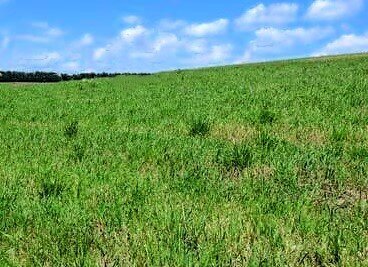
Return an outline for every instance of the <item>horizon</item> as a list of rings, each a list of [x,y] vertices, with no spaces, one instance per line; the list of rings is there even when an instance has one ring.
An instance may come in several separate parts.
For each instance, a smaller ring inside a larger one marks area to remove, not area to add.
[[[368,37],[367,20],[363,15],[368,11],[366,3],[362,0],[353,0],[348,2],[340,0],[288,1],[251,1],[244,3],[237,1],[228,1],[224,3],[212,3],[208,0],[198,3],[194,1],[166,0],[151,2],[142,0],[131,3],[124,1],[118,2],[110,0],[103,2],[94,0],[87,3],[73,3],[69,0],[48,2],[43,0],[29,2],[18,0],[0,0],[0,15],[3,21],[0,30],[0,69],[6,71],[22,71],[26,72],[45,71],[70,74],[88,72],[154,73],[164,71],[252,63],[333,55],[362,53],[368,51]]]

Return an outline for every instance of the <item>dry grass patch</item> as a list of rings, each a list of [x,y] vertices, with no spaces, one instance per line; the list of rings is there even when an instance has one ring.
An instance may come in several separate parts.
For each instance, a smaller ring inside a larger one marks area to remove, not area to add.
[[[129,234],[128,229],[124,228],[117,231],[107,231],[107,229],[103,222],[96,222],[94,229],[94,234],[95,238],[92,246],[94,258],[97,266],[119,266],[124,265],[128,266],[133,263],[131,255],[129,249],[130,249]]]
[[[322,129],[316,128],[311,128],[293,129],[290,127],[285,126],[287,127],[282,128],[281,131],[281,136],[286,140],[296,145],[309,145],[318,147],[322,147],[326,145],[328,143],[328,139],[329,139],[327,135]]]
[[[239,143],[248,140],[250,140],[256,137],[258,132],[256,128],[254,126],[238,124],[217,124],[219,125],[214,125],[210,135],[215,138],[224,140],[229,141],[233,143]]]
[[[159,175],[159,171],[157,165],[152,162],[145,162],[140,166],[139,171],[139,172],[142,177],[152,176],[150,177],[158,177]]]
[[[319,205],[323,204],[327,204],[334,207],[339,208],[351,208],[361,203],[368,203],[368,187],[347,186],[342,189],[338,189],[335,185],[326,183],[322,184],[320,192],[316,199],[315,204]]]
[[[271,178],[275,173],[275,168],[271,166],[265,165],[261,165],[259,166],[255,166],[249,169],[249,171],[253,177],[267,178]]]
[[[272,178],[275,174],[276,171],[274,167],[267,165],[260,165],[254,166],[256,165],[248,167],[242,170],[231,169],[230,171],[226,172],[225,177],[230,179],[237,180],[237,179],[242,180],[242,178],[255,178],[259,179],[260,178],[264,179],[268,179]]]

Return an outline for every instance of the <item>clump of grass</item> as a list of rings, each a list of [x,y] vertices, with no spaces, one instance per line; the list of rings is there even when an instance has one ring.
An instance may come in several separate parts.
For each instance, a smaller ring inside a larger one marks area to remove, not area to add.
[[[248,144],[242,143],[238,144],[234,144],[231,149],[225,149],[221,151],[218,152],[217,159],[218,163],[219,163],[228,171],[234,170],[235,171],[241,171],[250,166],[252,162],[253,158],[253,156],[250,148]]]
[[[39,196],[43,199],[46,199],[52,197],[60,197],[64,190],[65,190],[65,186],[59,181],[50,179],[43,179],[40,186]]]
[[[335,127],[332,132],[331,136],[331,140],[335,142],[341,142],[346,140],[348,136],[348,130],[344,127],[337,128]]]
[[[83,146],[79,144],[74,144],[71,157],[75,162],[81,162],[83,160],[85,152],[85,150]]]
[[[204,137],[208,135],[211,129],[211,124],[208,120],[202,119],[197,119],[193,121],[190,126],[190,130],[189,132],[190,136],[197,136]]]
[[[259,122],[262,124],[273,124],[276,120],[276,114],[273,112],[267,109],[262,109],[259,115]]]
[[[76,137],[78,133],[78,122],[76,121],[73,122],[65,126],[64,130],[64,134],[67,138],[71,139]]]
[[[99,87],[100,83],[97,80],[93,79],[86,79],[81,81],[77,83],[76,84],[77,88],[82,91],[83,90],[90,88],[95,88]]]
[[[368,160],[368,149],[364,147],[352,147],[350,153],[351,157],[355,160]]]
[[[268,132],[263,131],[259,134],[258,141],[259,145],[261,145],[264,149],[269,150],[275,149],[279,142],[275,137],[271,136]]]

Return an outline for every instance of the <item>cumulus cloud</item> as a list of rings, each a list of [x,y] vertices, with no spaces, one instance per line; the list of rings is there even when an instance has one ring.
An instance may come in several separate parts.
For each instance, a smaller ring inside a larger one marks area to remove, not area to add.
[[[242,16],[235,20],[235,25],[241,30],[253,30],[258,27],[271,26],[283,25],[287,24],[296,20],[298,11],[298,5],[291,3],[275,3],[267,6],[263,4],[260,4],[246,11]]]
[[[63,63],[61,66],[62,71],[65,72],[75,72],[79,70],[80,70],[81,67],[79,62],[77,61],[70,61]]]
[[[96,48],[93,53],[93,59],[97,66],[105,66],[105,64],[117,69],[129,68],[130,71],[138,69],[145,71],[168,69],[175,67],[180,68],[206,66],[217,64],[223,64],[231,62],[233,47],[231,44],[222,42],[211,36],[207,36],[219,31],[212,30],[206,23],[206,27],[201,27],[197,29],[195,34],[187,34],[184,30],[186,27],[172,31],[164,30],[165,27],[149,28],[138,25],[139,26],[124,29],[113,39],[104,46]],[[213,23],[207,23],[212,26]]]
[[[328,27],[319,27],[307,28],[297,27],[299,28],[289,29],[267,28],[263,28],[259,29],[255,32],[256,38],[253,42],[253,44],[258,45],[258,48],[266,47],[270,46],[272,50],[277,47],[289,47],[299,43],[304,44],[308,44],[320,40],[329,36],[334,32],[332,28]]]
[[[255,33],[255,38],[250,42],[241,58],[237,60],[237,63],[244,62],[258,61],[262,61],[268,58],[269,55],[287,55],[293,52],[295,47],[308,45],[324,39],[332,35],[334,32],[333,28],[329,27],[320,27],[304,28],[300,27],[291,29],[284,29],[274,28],[264,28],[258,29]]]
[[[207,66],[221,64],[225,64],[231,62],[229,61],[232,57],[233,47],[231,44],[220,44],[208,45],[206,46],[201,46],[201,53],[192,53],[188,50],[188,56],[182,60],[190,66]]]
[[[363,0],[315,0],[308,9],[306,16],[308,19],[315,20],[335,20],[340,19],[351,16],[362,9],[363,5]]]
[[[162,19],[158,24],[158,28],[161,30],[167,31],[176,30],[180,28],[182,28],[187,25],[187,22],[186,22],[182,20],[163,19]]]
[[[193,24],[187,26],[184,30],[185,34],[192,36],[200,37],[212,35],[215,35],[223,33],[226,31],[229,24],[229,21],[226,19],[220,19],[215,21],[207,23]]]
[[[64,35],[64,33],[61,29],[56,27],[52,27],[46,22],[36,22],[31,24],[31,26],[35,29],[39,31],[38,33],[25,34],[17,35],[14,39],[20,40],[37,43],[47,43],[52,41]]]
[[[93,57],[95,60],[99,60],[104,57],[105,54],[106,56],[107,50],[107,49],[103,47],[95,49],[93,53]]]
[[[149,40],[147,40],[145,49],[142,51],[133,48],[133,51],[131,51],[130,56],[132,58],[153,58],[163,52],[166,54],[171,53],[175,53],[180,46],[181,46],[181,42],[178,37],[174,34],[170,33],[158,33],[158,35],[156,36],[150,36]]]
[[[206,39],[201,38],[203,39],[197,39],[186,42],[185,41],[184,47],[185,45],[185,50],[193,54],[203,54],[206,52],[208,45]]]
[[[200,61],[212,63],[221,63],[221,62],[230,58],[231,54],[233,48],[231,44],[226,44],[222,45],[216,45],[212,46],[208,54],[205,54],[200,57]]]
[[[0,48],[3,49],[9,48],[8,47],[9,45],[11,40],[9,36],[4,36],[0,44]]]
[[[120,32],[121,39],[129,43],[133,42],[142,36],[143,36],[148,33],[148,30],[144,27],[140,25],[130,28],[124,30]]]
[[[81,47],[92,45],[94,42],[94,38],[91,34],[87,33],[85,34],[76,42],[76,46]]]
[[[327,44],[322,50],[317,52],[318,53],[313,54],[313,56],[318,56],[329,55],[349,53],[353,53],[368,52],[368,33],[367,33],[363,35],[357,35],[353,34],[343,35],[337,39]]]
[[[129,24],[138,24],[142,22],[140,21],[142,21],[140,17],[133,15],[127,15],[129,16],[124,16],[122,19],[124,23]]]
[[[159,52],[168,47],[174,47],[174,48],[178,46],[180,42],[178,38],[175,34],[169,33],[162,33],[164,34],[160,34],[156,39],[153,44],[153,49],[155,52]]]
[[[31,25],[35,28],[41,29],[43,31],[44,35],[52,37],[58,37],[63,35],[64,33],[61,29],[56,27],[52,27],[46,22],[35,22]]]
[[[49,52],[51,53],[47,53],[41,54],[35,57],[42,59],[45,64],[56,62],[62,59],[61,55],[57,52]]]
[[[110,54],[110,55],[118,53],[125,47],[130,46],[134,46],[138,40],[143,41],[145,36],[148,36],[150,32],[145,27],[141,25],[136,25],[138,26],[127,28],[122,30],[118,36],[108,44],[106,46],[97,48],[94,51],[93,56],[94,60],[100,60],[104,58],[106,56]]]
[[[48,52],[42,53],[27,57],[28,58],[22,58],[21,62],[22,61],[32,66],[32,65],[42,67],[59,62],[62,60],[61,54],[57,52],[53,51],[54,52]]]

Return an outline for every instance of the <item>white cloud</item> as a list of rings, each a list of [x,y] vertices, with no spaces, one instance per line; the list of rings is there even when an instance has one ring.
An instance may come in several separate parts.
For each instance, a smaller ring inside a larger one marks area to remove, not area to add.
[[[205,39],[196,39],[185,43],[185,48],[189,53],[196,54],[203,54],[206,52],[208,45]]]
[[[253,61],[252,58],[253,57],[251,49],[247,49],[242,56],[234,61],[234,64],[241,64],[248,63]]]
[[[122,19],[124,23],[129,24],[137,24],[141,23],[141,18],[137,16],[133,15],[127,15],[129,16],[124,16]]]
[[[331,27],[320,27],[304,28],[300,27],[292,29],[262,28],[255,32],[256,37],[249,44],[241,58],[237,60],[237,63],[242,62],[263,61],[271,55],[294,55],[295,47],[308,45],[324,39],[330,36],[335,32]]]
[[[64,33],[62,30],[56,27],[52,27],[46,22],[34,22],[36,23],[32,23],[32,25],[34,28],[38,28],[42,30],[44,35],[51,37],[59,37],[63,35]]]
[[[315,0],[311,5],[308,10],[306,16],[308,19],[315,20],[334,20],[352,16],[357,12],[363,7],[363,0]]]
[[[256,38],[252,43],[260,48],[271,47],[271,50],[281,46],[284,47],[289,47],[294,45],[298,43],[305,44],[313,43],[315,41],[325,38],[333,33],[333,29],[329,27],[325,28],[318,27],[308,28],[304,28],[300,27],[298,28],[290,29],[266,28],[261,28],[255,32]]]
[[[368,33],[362,35],[348,34],[350,35],[344,35],[333,41],[329,43],[320,51],[314,54],[314,56],[331,55],[337,54],[352,53],[368,52]]]
[[[187,22],[186,22],[182,20],[178,20],[164,19],[159,22],[158,27],[160,29],[166,31],[176,30],[183,27],[187,25]]]
[[[144,27],[140,25],[134,27],[126,29],[122,31],[121,31],[120,35],[123,40],[129,43],[133,42],[138,39],[138,38],[143,36],[148,33],[148,30]]]
[[[174,53],[176,52],[178,48],[182,45],[178,38],[175,34],[169,33],[159,33],[157,36],[152,38],[152,41],[148,41],[145,43],[150,44],[145,47],[146,49],[142,50],[132,49],[134,50],[130,52],[130,57],[133,58],[153,58],[160,54],[162,52],[166,53],[164,54]]]
[[[81,47],[92,45],[94,42],[94,37],[90,34],[87,33],[85,34],[76,42],[76,46]]]
[[[62,59],[61,55],[57,52],[44,52],[46,53],[37,54],[28,58],[23,58],[22,61],[27,62],[29,65],[44,66],[58,62]]]
[[[232,45],[228,44],[224,45],[216,45],[212,46],[212,47],[209,54],[205,56],[209,62],[220,62],[229,58],[231,54],[232,49],[233,49]]]
[[[109,54],[115,54],[120,52],[124,47],[126,48],[129,46],[134,46],[138,40],[142,40],[149,35],[150,31],[144,27],[140,25],[136,25],[138,26],[127,28],[121,31],[118,37],[113,40],[108,44],[106,46],[97,48],[94,50],[93,57],[94,60],[100,60],[102,59]]]
[[[153,49],[155,52],[159,52],[163,50],[165,48],[174,48],[178,46],[180,42],[179,41],[178,37],[174,34],[168,33],[164,33],[166,34],[161,34],[161,35],[157,37],[153,44]]]
[[[197,24],[193,24],[186,27],[185,26],[184,32],[188,35],[192,36],[201,37],[205,36],[212,35],[220,34],[225,32],[230,22],[226,19],[220,19],[213,22]]]
[[[206,47],[204,52],[203,53],[197,54],[188,54],[190,55],[184,60],[190,64],[206,66],[205,65],[221,64],[225,64],[225,62],[231,58],[232,54],[233,46],[230,44],[217,44],[209,47]]]
[[[233,48],[231,44],[222,43],[212,37],[208,38],[201,35],[205,34],[214,33],[211,27],[200,27],[200,30],[196,29],[196,35],[188,35],[181,27],[182,23],[177,24],[181,26],[174,31],[165,30],[161,21],[156,29],[150,28],[146,28],[140,25],[122,30],[119,35],[103,46],[95,49],[93,55],[95,69],[106,69],[106,66],[119,71],[151,71],[175,68],[183,68],[205,66],[220,64],[231,63]]]
[[[60,29],[56,27],[52,27],[46,22],[36,22],[31,24],[32,27],[42,31],[39,33],[23,34],[15,36],[14,39],[26,41],[36,43],[48,43],[64,35],[64,32]]]
[[[93,57],[95,60],[99,60],[103,58],[106,54],[108,52],[106,48],[100,47],[102,48],[99,48],[95,49],[94,54],[93,52]]]
[[[38,56],[40,58],[44,58],[44,63],[46,64],[56,62],[60,60],[61,60],[61,55],[57,52],[52,52],[48,53],[45,53]]]
[[[8,47],[9,45],[11,40],[10,37],[7,36],[3,37],[3,38],[1,42],[0,48],[3,49],[9,48]]]
[[[75,72],[79,70],[80,70],[81,67],[79,62],[77,61],[68,61],[70,62],[66,62],[61,65],[61,69],[64,71],[69,72]]]
[[[52,39],[51,38],[46,36],[42,36],[30,34],[21,34],[23,35],[19,35],[15,36],[15,39],[19,40],[26,41],[34,43],[46,43],[51,42]]]
[[[242,30],[253,30],[258,27],[267,26],[274,26],[287,24],[296,20],[297,15],[298,11],[298,5],[291,3],[278,3],[267,6],[260,4],[251,9],[247,10],[242,16],[235,20],[235,23],[238,28]]]

